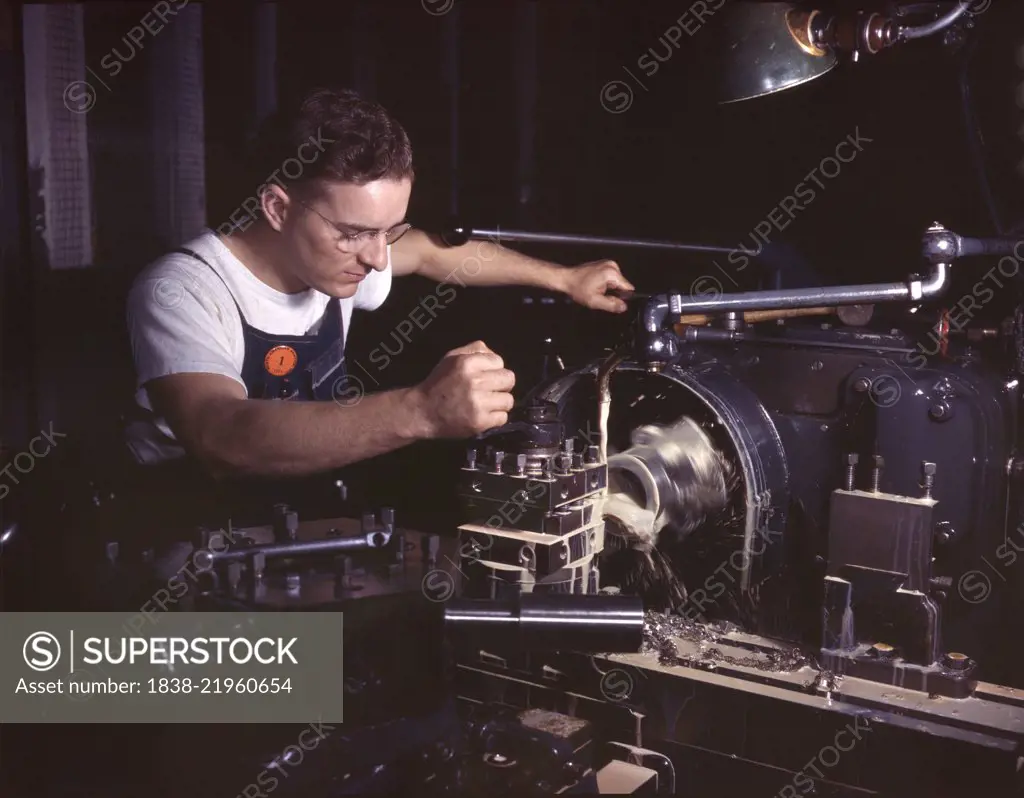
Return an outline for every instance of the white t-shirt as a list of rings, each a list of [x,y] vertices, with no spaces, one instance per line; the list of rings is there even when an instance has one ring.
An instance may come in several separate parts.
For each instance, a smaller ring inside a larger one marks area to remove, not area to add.
[[[296,294],[284,294],[262,282],[232,254],[212,230],[207,230],[183,246],[202,257],[209,265],[183,253],[169,253],[148,266],[135,281],[128,299],[127,320],[136,373],[136,403],[145,410],[152,410],[145,384],[153,379],[177,373],[216,373],[242,382],[244,343],[239,307],[250,325],[269,334],[304,335],[317,333],[331,297],[313,289]],[[128,433],[129,443],[137,459],[147,463],[179,457],[183,452],[163,418],[152,423],[131,423]],[[387,269],[369,272],[353,297],[340,300],[346,340],[353,308],[372,310],[380,307],[390,292],[392,274],[389,247]]]

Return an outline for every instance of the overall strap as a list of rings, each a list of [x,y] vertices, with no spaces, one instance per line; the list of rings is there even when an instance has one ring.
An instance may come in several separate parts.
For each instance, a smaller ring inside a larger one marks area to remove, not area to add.
[[[180,247],[173,252],[187,255],[206,265],[210,270],[224,285],[228,292],[229,296],[236,307],[243,325],[248,326],[248,323],[242,310],[229,286],[220,273],[203,257],[194,251],[185,247]]]

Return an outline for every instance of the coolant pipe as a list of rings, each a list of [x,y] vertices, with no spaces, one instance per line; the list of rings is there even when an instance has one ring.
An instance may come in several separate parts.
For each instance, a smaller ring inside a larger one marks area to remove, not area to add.
[[[695,297],[678,294],[656,296],[650,300],[644,310],[643,322],[646,332],[657,332],[663,328],[667,316],[688,313],[804,308],[809,307],[850,305],[905,301],[921,301],[939,296],[948,287],[950,263],[933,263],[931,274],[925,279],[914,277],[902,283],[885,283],[815,288],[790,289],[722,294],[714,298]]]

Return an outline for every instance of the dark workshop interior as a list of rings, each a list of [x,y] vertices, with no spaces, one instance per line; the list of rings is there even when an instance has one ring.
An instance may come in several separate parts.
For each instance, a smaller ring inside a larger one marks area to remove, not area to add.
[[[1024,407],[1024,4],[1010,0],[755,2],[751,0],[347,0],[332,2],[0,3],[0,266],[3,374],[0,491],[0,614],[102,612],[129,616],[168,589],[153,552],[187,542],[198,570],[162,612],[343,612],[345,720],[288,759],[303,723],[104,722],[65,700],[33,721],[0,706],[0,794],[5,798],[216,798],[593,793],[715,797],[1024,796],[1024,558]],[[367,395],[421,384],[449,350],[481,340],[517,375],[509,424],[474,437],[426,440],[304,479],[308,505],[265,496],[271,510],[255,520],[213,516],[169,539],[135,479],[122,428],[138,389],[126,321],[127,292],[145,267],[205,231],[222,229],[253,190],[242,167],[258,129],[276,110],[314,87],[347,88],[383,105],[408,131],[416,174],[406,220],[448,247],[504,247],[566,267],[612,259],[633,288],[620,315],[584,307],[565,294],[524,285],[466,286],[415,325],[436,283],[418,273],[395,281],[379,310],[354,312],[343,346],[349,383]],[[10,639],[0,692],[33,675],[19,638]]]

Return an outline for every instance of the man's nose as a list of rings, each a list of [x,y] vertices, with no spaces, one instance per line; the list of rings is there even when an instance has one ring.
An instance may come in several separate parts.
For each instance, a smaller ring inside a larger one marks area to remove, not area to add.
[[[377,271],[383,271],[387,266],[388,261],[387,244],[384,236],[378,235],[369,241],[361,250],[359,254],[360,260],[366,265]]]

